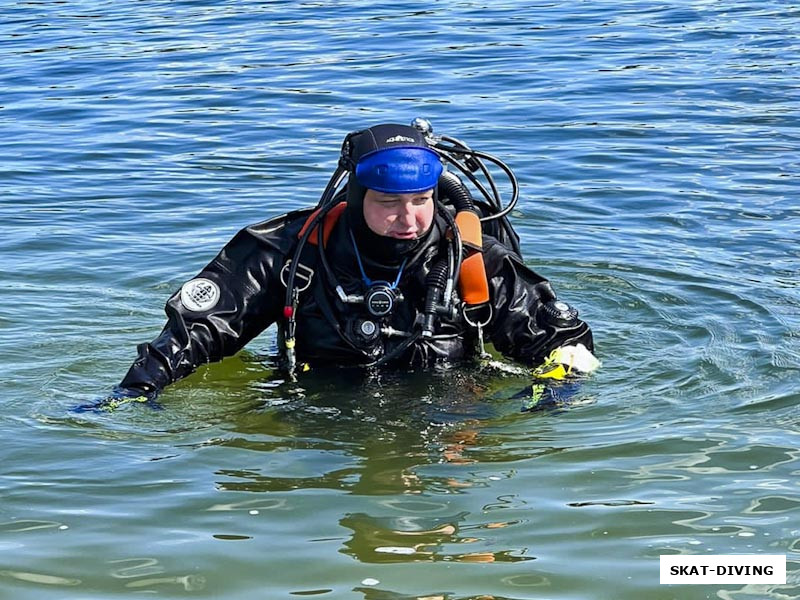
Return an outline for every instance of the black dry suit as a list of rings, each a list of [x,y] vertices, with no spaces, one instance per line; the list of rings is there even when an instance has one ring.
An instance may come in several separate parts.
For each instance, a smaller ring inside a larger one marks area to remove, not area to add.
[[[383,252],[371,252],[360,209],[361,194],[352,194],[356,184],[351,174],[350,198],[345,192],[330,200],[343,211],[325,221],[330,233],[319,252],[322,235],[310,235],[314,242],[303,249],[295,287],[299,290],[294,306],[286,306],[287,262],[293,258],[300,234],[313,209],[292,212],[241,230],[201,272],[168,300],[166,307],[168,322],[158,338],[138,347],[138,356],[120,385],[125,389],[151,394],[194,371],[197,366],[235,354],[270,325],[278,323],[281,346],[286,353],[286,321],[291,316],[296,324],[292,346],[298,361],[314,365],[428,365],[441,361],[457,362],[478,355],[478,330],[472,323],[484,321],[483,336],[503,354],[527,365],[539,364],[557,347],[580,343],[593,351],[592,334],[585,322],[553,308],[555,294],[549,282],[525,266],[497,221],[483,235],[483,258],[489,291],[489,305],[466,320],[455,289],[451,310],[439,311],[431,318],[429,289],[444,282],[443,270],[452,240],[446,209],[439,210],[428,233],[400,253],[397,260],[386,260]],[[370,314],[364,302],[343,301],[343,297],[363,297],[369,288],[365,278],[398,284],[393,289],[394,309],[385,316]],[[439,185],[436,204],[443,207],[456,178],[446,173],[450,180]]]

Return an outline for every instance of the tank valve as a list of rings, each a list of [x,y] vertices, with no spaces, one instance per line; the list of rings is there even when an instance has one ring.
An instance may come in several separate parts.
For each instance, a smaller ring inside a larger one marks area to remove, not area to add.
[[[418,117],[412,120],[411,125],[413,127],[419,131],[427,137],[433,135],[433,128],[431,122],[424,118]]]

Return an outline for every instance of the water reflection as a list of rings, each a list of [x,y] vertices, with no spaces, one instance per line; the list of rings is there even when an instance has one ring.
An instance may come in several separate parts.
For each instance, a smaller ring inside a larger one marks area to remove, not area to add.
[[[230,434],[207,443],[237,451],[262,452],[269,458],[268,466],[217,470],[215,484],[220,491],[282,494],[296,490],[330,490],[362,498],[358,506],[370,509],[344,512],[337,522],[351,533],[339,551],[365,564],[450,561],[454,562],[509,563],[533,560],[524,546],[495,547],[497,531],[522,524],[520,520],[486,519],[488,513],[517,506],[519,501],[508,496],[477,503],[478,514],[452,510],[449,497],[491,485],[488,476],[469,470],[477,465],[516,460],[559,451],[547,444],[508,448],[506,427],[514,422],[537,418],[519,413],[519,400],[513,399],[522,378],[457,369],[427,372],[365,374],[359,371],[335,370],[316,370],[313,377],[301,377],[297,383],[269,379],[253,386],[263,398],[261,406],[238,416],[230,424]],[[241,510],[260,503],[255,500],[235,506]],[[535,436],[529,433],[522,438],[534,442]],[[504,476],[494,474],[489,477],[499,481]],[[344,511],[348,502],[338,503]]]
[[[512,550],[488,551],[472,550],[469,545],[486,541],[480,534],[481,530],[499,529],[516,523],[500,522],[469,525],[469,513],[463,512],[458,514],[434,517],[398,515],[381,517],[360,513],[351,514],[340,520],[340,524],[352,530],[352,535],[341,551],[365,563],[387,563],[427,561],[480,562],[516,562],[534,560],[535,557],[525,555],[526,549],[522,548]]]
[[[413,472],[417,466],[439,463],[466,464],[491,458],[489,449],[495,446],[486,426],[520,418],[518,401],[509,399],[523,384],[524,379],[498,377],[482,379],[463,370],[450,369],[439,372],[387,373],[373,374],[337,369],[328,371],[318,370],[294,383],[274,379],[254,383],[252,391],[260,396],[261,405],[257,409],[235,416],[229,427],[234,435],[207,442],[232,448],[270,452],[289,450],[319,459],[324,456],[338,465],[312,476],[300,477],[277,476],[249,471],[224,471],[225,475],[247,482],[219,482],[226,489],[247,489],[251,491],[275,491],[305,487],[340,489],[353,493],[373,495],[422,492],[426,483]],[[484,454],[473,458],[472,451]]]
[[[457,596],[447,592],[434,593],[423,595],[411,595],[374,588],[362,587],[358,587],[353,590],[362,593],[364,600],[514,600],[516,599],[504,596],[490,595],[483,595]]]

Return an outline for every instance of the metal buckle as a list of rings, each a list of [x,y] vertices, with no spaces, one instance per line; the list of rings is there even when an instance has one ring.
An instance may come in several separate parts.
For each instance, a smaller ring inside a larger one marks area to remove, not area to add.
[[[299,292],[305,291],[310,285],[315,272],[309,267],[301,263],[298,263],[295,275],[295,281],[299,280],[304,284],[296,287]],[[292,259],[289,259],[284,265],[280,272],[280,279],[284,286],[287,287],[288,269],[291,267]]]
[[[465,321],[470,326],[475,327],[477,331],[479,355],[481,359],[486,360],[490,359],[491,355],[486,352],[483,332],[483,328],[490,322],[493,315],[493,308],[491,304],[487,303],[471,307],[464,303],[462,307],[462,314]],[[488,307],[488,314],[484,323],[477,320],[474,321],[470,319],[469,314],[470,309],[475,311],[483,309],[484,307]]]
[[[493,315],[493,307],[489,302],[474,306],[468,306],[465,302],[462,306],[462,315],[467,324],[471,326],[479,329],[485,326],[490,322]],[[488,306],[488,314],[486,319],[484,322],[474,321],[469,318],[469,311],[477,311],[482,309]]]

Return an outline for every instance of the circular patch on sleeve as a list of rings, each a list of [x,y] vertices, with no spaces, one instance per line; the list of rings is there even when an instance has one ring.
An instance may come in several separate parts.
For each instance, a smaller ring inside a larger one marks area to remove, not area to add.
[[[187,309],[194,312],[202,312],[207,311],[214,307],[218,303],[220,296],[220,290],[217,284],[205,278],[196,278],[186,283],[182,286],[180,295],[183,306]]]

